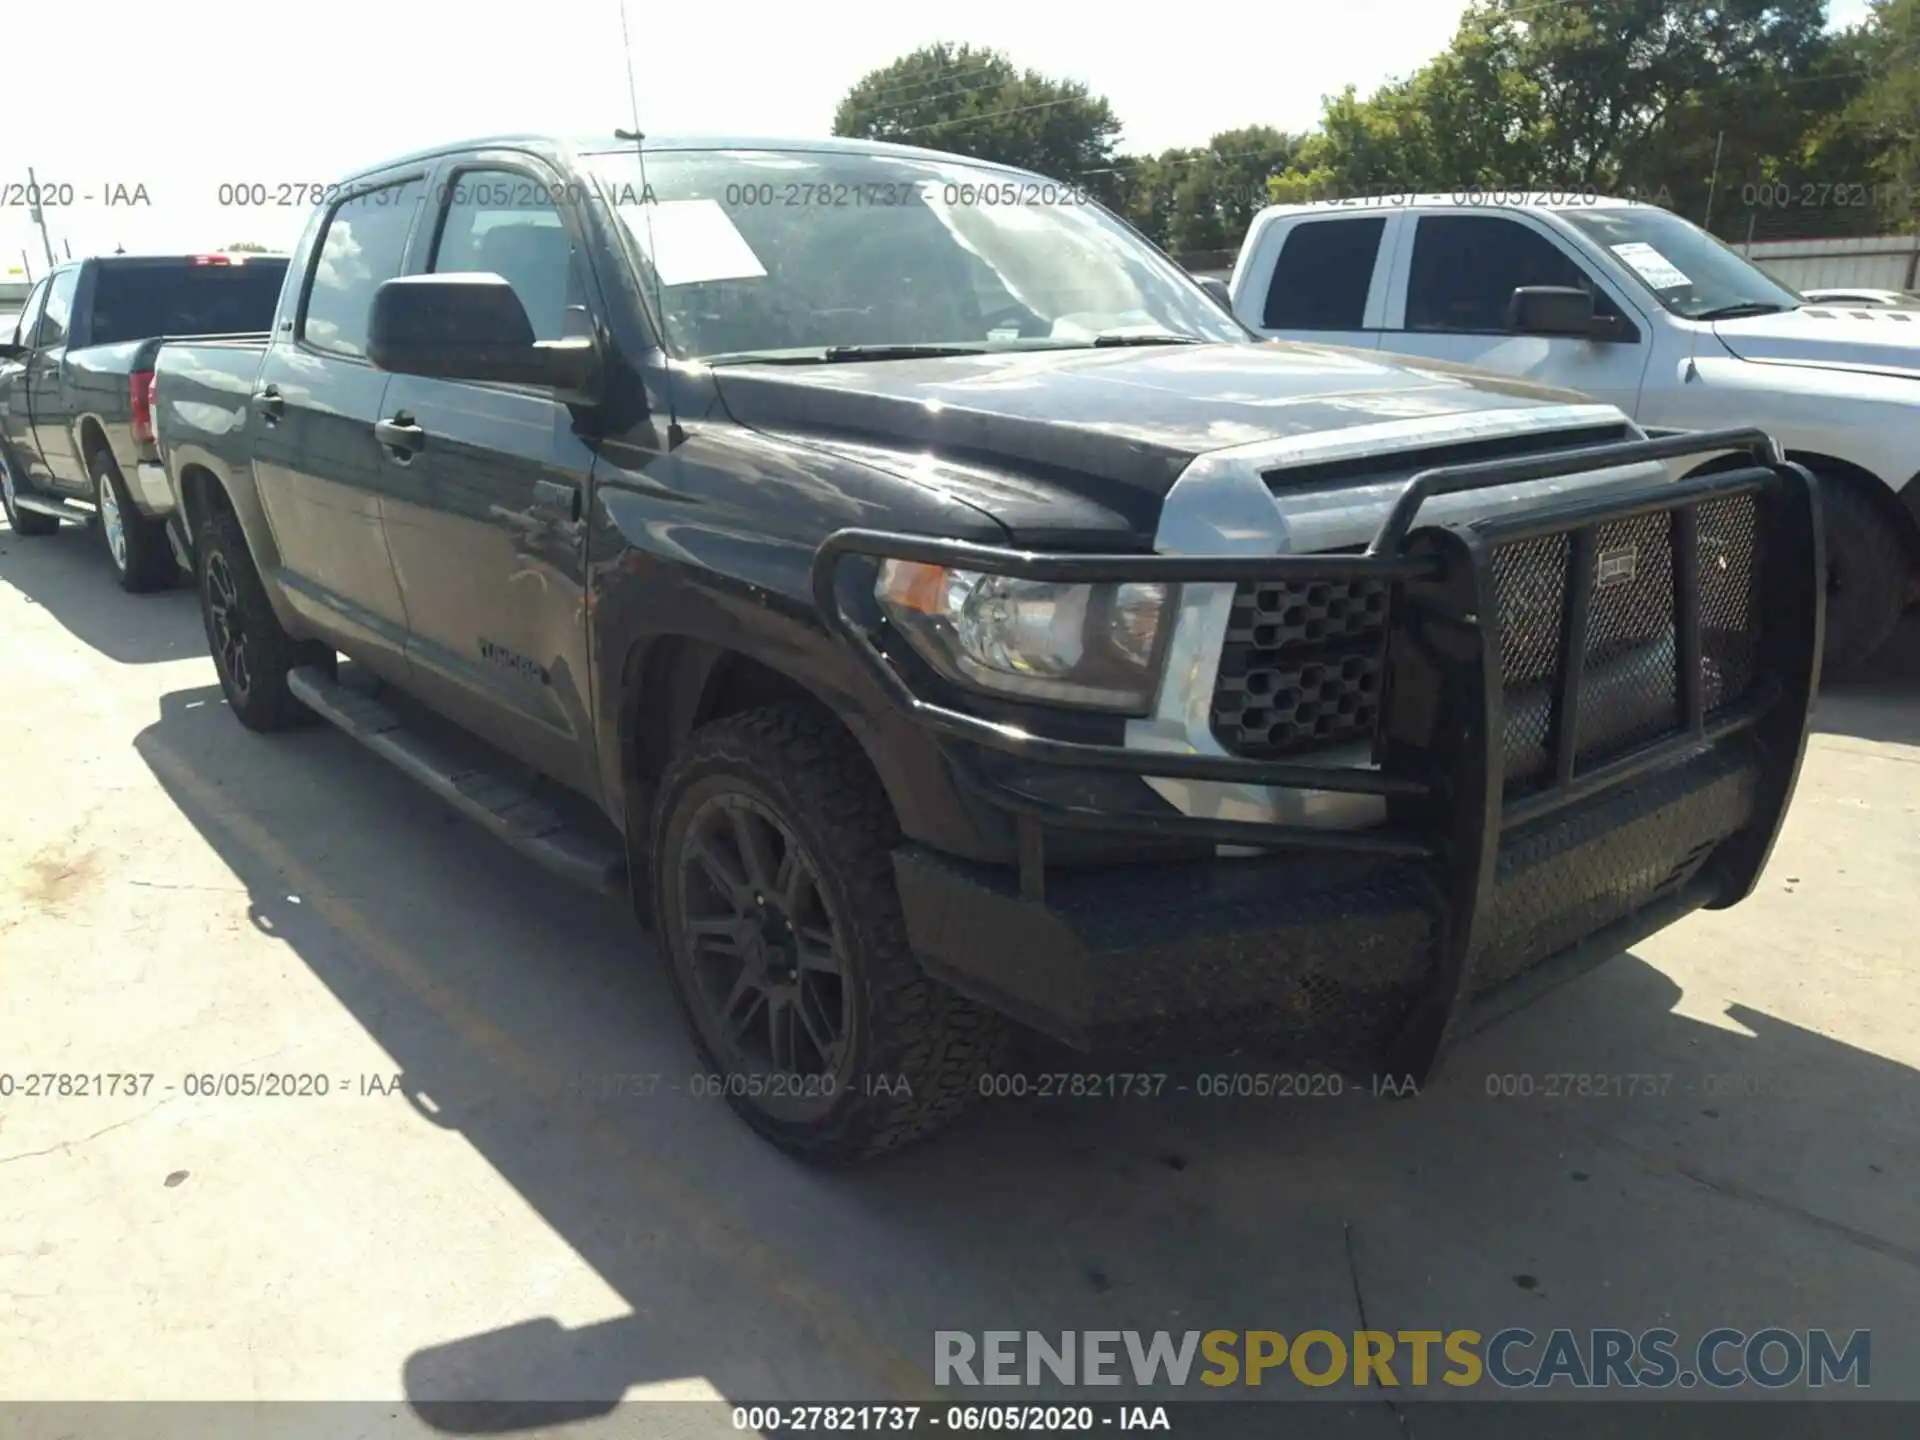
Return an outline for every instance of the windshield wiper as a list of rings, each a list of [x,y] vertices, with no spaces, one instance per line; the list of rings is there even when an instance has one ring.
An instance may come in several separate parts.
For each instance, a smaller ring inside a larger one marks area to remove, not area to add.
[[[1697,314],[1691,318],[1706,321],[1781,313],[1790,307],[1767,302],[1740,302],[1715,308]]]
[[[902,359],[987,354],[989,347],[982,345],[942,343],[898,343],[830,346],[821,353],[820,358],[828,362]]]
[[[991,347],[971,344],[927,343],[923,344],[876,344],[729,352],[703,357],[703,362],[710,366],[749,364],[802,365],[870,360],[884,360],[989,354]]]
[[[1145,333],[1116,332],[1099,334],[1091,341],[1095,348],[1160,345],[1188,345],[1208,343],[1199,338],[1167,332]]]

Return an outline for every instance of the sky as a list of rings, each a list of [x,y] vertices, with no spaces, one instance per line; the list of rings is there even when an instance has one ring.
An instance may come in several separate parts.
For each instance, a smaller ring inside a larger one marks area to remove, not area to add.
[[[0,278],[17,279],[24,249],[36,275],[45,269],[44,249],[21,196],[30,165],[43,188],[70,203],[45,209],[57,254],[211,250],[247,240],[280,249],[294,243],[309,211],[297,192],[408,151],[466,137],[504,133],[603,134],[632,124],[620,0],[478,0],[322,0],[305,6],[160,4],[160,0],[19,0],[0,9],[0,61],[8,102],[0,119]],[[1456,0],[1223,0],[1189,10],[1065,0],[968,0],[962,5],[856,0],[721,0],[705,5],[626,0],[640,127],[649,134],[826,135],[838,100],[864,74],[921,45],[944,39],[1004,50],[1017,65],[1082,82],[1113,104],[1126,153],[1202,144],[1215,132],[1253,123],[1305,131],[1319,119],[1321,97],[1353,84],[1363,92],[1417,68],[1447,43],[1465,6]],[[1831,0],[1832,23],[1857,23],[1869,0]],[[34,64],[34,54],[65,56],[63,63]]]

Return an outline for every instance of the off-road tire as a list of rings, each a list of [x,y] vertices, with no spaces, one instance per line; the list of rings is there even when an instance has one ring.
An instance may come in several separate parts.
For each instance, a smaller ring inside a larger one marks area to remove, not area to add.
[[[774,1145],[803,1160],[831,1164],[867,1158],[926,1135],[962,1114],[978,1098],[982,1077],[1007,1061],[1009,1029],[1004,1020],[927,977],[909,948],[889,854],[900,834],[888,800],[858,746],[828,718],[783,705],[743,712],[699,729],[666,771],[654,806],[651,853],[656,931],[681,1009],[703,1061],[724,1078],[729,1070],[704,1035],[684,967],[689,961],[679,877],[680,851],[697,807],[723,792],[743,793],[775,815],[802,844],[838,922],[846,976],[853,995],[849,1071],[830,1110],[804,1123],[776,1117],[730,1083],[723,1092],[739,1116]]]
[[[260,732],[284,731],[313,723],[317,717],[290,692],[286,672],[298,666],[324,663],[332,653],[314,642],[294,640],[279,623],[266,594],[238,518],[225,504],[212,505],[196,549],[196,579],[203,619],[221,688],[234,715],[248,728]],[[216,595],[224,573],[245,629],[247,684],[239,685],[230,671],[216,620]]]
[[[143,593],[170,587],[178,578],[178,569],[162,522],[143,515],[136,507],[115,459],[109,454],[97,449],[89,458],[88,468],[94,487],[100,537],[119,586],[128,593]],[[108,516],[110,504],[119,521],[125,552],[125,565],[114,555]]]
[[[39,537],[52,534],[59,529],[60,522],[57,517],[39,512],[17,508],[8,497],[7,487],[0,484],[0,508],[4,513],[13,534],[23,537]],[[19,486],[22,474],[4,447],[0,447],[0,466],[5,466],[14,486]]]
[[[1909,583],[1908,558],[1901,538],[1873,502],[1845,482],[1823,477],[1821,491],[1825,522],[1828,574],[1823,676],[1839,679],[1857,678],[1894,631],[1904,607]]]

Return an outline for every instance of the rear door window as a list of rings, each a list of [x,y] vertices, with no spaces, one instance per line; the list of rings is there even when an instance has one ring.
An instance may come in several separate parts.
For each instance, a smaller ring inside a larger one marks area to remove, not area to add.
[[[365,358],[370,306],[378,286],[402,273],[410,230],[426,188],[423,179],[415,178],[357,193],[340,202],[327,217],[305,296],[300,339],[317,349],[350,358]]]
[[[102,264],[96,277],[89,340],[96,345],[156,337],[269,331],[286,269],[285,260],[265,260],[226,265],[174,261]]]
[[[1286,236],[1265,301],[1263,328],[1292,330],[1361,330],[1386,216],[1298,221]]]

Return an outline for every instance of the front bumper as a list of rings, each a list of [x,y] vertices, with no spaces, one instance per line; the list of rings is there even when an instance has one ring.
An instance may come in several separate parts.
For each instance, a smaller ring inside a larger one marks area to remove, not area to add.
[[[1172,1043],[1242,1031],[1327,1063],[1426,1076],[1474,1007],[1502,1006],[1699,908],[1731,905],[1752,890],[1796,783],[1819,666],[1825,571],[1816,482],[1756,430],[1669,437],[1431,470],[1411,479],[1364,555],[1243,557],[1042,556],[912,536],[846,531],[828,539],[815,561],[814,592],[824,617],[907,714],[936,732],[961,783],[1017,818],[1018,872],[903,845],[894,862],[910,940],[928,971],[961,991],[1081,1048]],[[1339,766],[1146,751],[1040,736],[922,699],[887,656],[898,641],[846,581],[851,553],[967,565],[1052,581],[1303,582],[1368,579],[1390,584],[1381,705],[1370,765]],[[1630,748],[1591,755],[1580,742],[1609,698],[1584,665],[1596,584],[1612,584],[1602,540],[1635,523],[1659,527],[1672,573],[1671,628],[1663,647],[1674,723]],[[983,748],[1066,770],[1249,783],[1378,797],[1385,822],[1358,830],[1105,809],[1046,798],[982,757]],[[1525,785],[1515,785],[1517,713],[1508,716],[1501,556],[1544,540],[1563,560],[1559,655],[1551,670],[1549,714]],[[1701,512],[1736,501],[1754,505],[1756,660],[1738,698],[1722,705],[1715,666],[1703,657]],[[1465,524],[1413,528],[1427,497],[1727,449],[1749,455],[1751,466],[1596,499],[1575,496]],[[1047,835],[1065,829],[1176,836],[1261,850],[1257,856],[1093,869],[1047,865]]]

